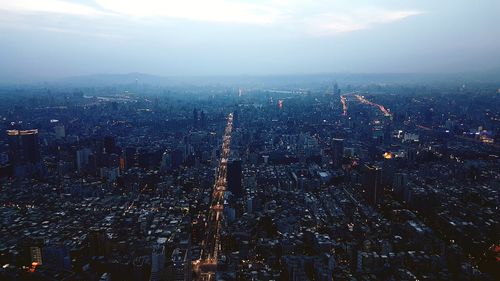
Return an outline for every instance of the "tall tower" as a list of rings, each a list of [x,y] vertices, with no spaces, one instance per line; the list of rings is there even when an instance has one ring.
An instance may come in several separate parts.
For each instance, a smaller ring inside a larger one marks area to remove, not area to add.
[[[380,203],[383,195],[382,176],[382,170],[380,167],[366,164],[363,168],[363,186],[365,198],[370,205],[376,205]]]
[[[109,153],[114,153],[116,150],[116,141],[115,137],[111,136],[105,136],[103,140],[104,148],[106,153],[111,154]]]
[[[333,138],[331,143],[333,156],[333,164],[335,168],[341,168],[342,166],[343,157],[344,149],[344,139]]]
[[[227,164],[227,185],[228,191],[232,192],[234,194],[235,198],[239,198],[243,195],[242,184],[242,161],[240,160],[230,160]]]
[[[198,127],[198,123],[199,117],[198,112],[196,108],[194,108],[193,111],[193,127],[196,127],[194,128]]]
[[[15,176],[29,176],[40,171],[41,165],[40,145],[38,138],[38,129],[33,129],[31,130],[9,130],[7,131],[9,147],[9,162],[13,167]]]
[[[340,91],[337,83],[335,82],[333,86],[333,94],[336,95],[340,94]]]

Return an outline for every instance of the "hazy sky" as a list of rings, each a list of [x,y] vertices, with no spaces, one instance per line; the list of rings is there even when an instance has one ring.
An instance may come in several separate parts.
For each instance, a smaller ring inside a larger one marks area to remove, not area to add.
[[[162,75],[202,75],[281,74],[347,72],[453,72],[485,70],[500,67],[500,0],[376,0],[368,1],[346,0],[157,0],[0,0],[0,79],[22,79],[45,78],[98,73],[117,73],[140,72]]]

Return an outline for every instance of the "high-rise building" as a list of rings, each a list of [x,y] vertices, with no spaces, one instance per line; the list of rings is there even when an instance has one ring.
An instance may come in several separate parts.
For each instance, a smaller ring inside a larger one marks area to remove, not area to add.
[[[135,147],[127,147],[123,152],[124,165],[125,169],[129,169],[135,166],[136,162],[136,153],[137,151]]]
[[[71,270],[71,259],[69,250],[61,243],[50,243],[52,244],[45,245],[42,250],[42,256],[43,264],[52,268],[67,270]]]
[[[382,165],[382,182],[383,186],[387,187],[391,186],[391,185],[393,181],[394,175],[396,168],[396,159],[394,154],[390,152],[386,152],[383,154]]]
[[[153,250],[151,256],[151,270],[150,281],[156,281],[160,280],[159,276],[162,272],[164,270],[165,262],[165,249],[164,245],[160,244],[158,244],[153,247]]]
[[[161,161],[160,164],[160,170],[163,171],[167,171],[171,169],[172,167],[172,156],[170,151],[166,150],[162,155]]]
[[[336,95],[340,95],[341,90],[339,88],[337,83],[335,82],[333,85],[333,94]]]
[[[185,159],[185,152],[183,148],[182,147],[178,147],[171,152],[171,167],[172,169],[176,169],[181,165],[182,165]]]
[[[107,253],[108,244],[108,240],[106,235],[106,231],[104,228],[92,227],[91,226],[89,235],[87,236],[89,248],[89,251],[90,255],[95,256],[105,256]]]
[[[417,149],[413,147],[409,147],[406,152],[407,156],[407,162],[408,166],[415,166],[417,162]]]
[[[381,202],[383,194],[383,188],[381,180],[382,176],[382,168],[372,165],[366,164],[363,168],[363,183],[364,195],[367,202],[372,205],[376,205]]]
[[[227,164],[227,188],[236,198],[240,198],[243,194],[242,185],[242,161],[240,160],[230,160]]]
[[[207,121],[206,117],[206,113],[202,110],[200,113],[200,126],[202,129],[206,127],[207,122],[205,121]]]
[[[198,123],[199,117],[198,112],[196,108],[194,108],[193,113],[193,127],[196,127],[194,128],[198,127]]]
[[[177,248],[172,252],[171,259],[171,267],[170,276],[169,280],[182,281],[191,281],[191,262],[189,252],[187,249]]]
[[[396,198],[400,200],[403,200],[404,196],[404,192],[406,188],[408,181],[408,175],[405,173],[395,173],[394,175],[392,187],[393,187],[393,191]]]
[[[233,113],[233,127],[238,127],[240,123],[239,113],[238,110],[235,110]]]
[[[105,136],[103,141],[104,145],[105,152],[109,154],[110,153],[114,153],[116,150],[116,141],[114,137],[112,136]]]
[[[64,125],[60,124],[55,126],[54,129],[55,138],[59,140],[62,139],[64,139],[66,135],[65,133],[65,129]]]
[[[90,161],[90,157],[92,153],[91,149],[87,148],[83,148],[76,151],[76,164],[78,172],[78,173],[82,173],[86,171]]]
[[[331,143],[333,158],[333,164],[335,168],[341,168],[342,166],[343,157],[344,149],[344,139],[333,138]]]
[[[23,177],[24,176],[30,176],[41,171],[41,163],[40,146],[38,138],[38,129],[33,129],[31,130],[9,130],[7,131],[9,147],[9,161],[13,168],[15,176]]]
[[[37,265],[41,265],[42,263],[42,251],[41,247],[37,246],[34,246],[30,247],[30,254],[32,262],[32,263],[36,263]]]

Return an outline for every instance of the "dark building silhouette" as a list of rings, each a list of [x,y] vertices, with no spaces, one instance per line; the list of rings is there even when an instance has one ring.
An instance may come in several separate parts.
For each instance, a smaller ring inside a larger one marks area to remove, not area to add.
[[[233,113],[233,125],[234,127],[238,127],[240,123],[239,113],[238,110],[235,110]]]
[[[136,162],[136,153],[137,151],[135,147],[128,147],[124,150],[123,155],[125,169],[130,169],[130,168],[135,166]]]
[[[188,249],[177,248],[172,252],[171,259],[171,265],[168,271],[169,272],[168,276],[168,280],[183,281],[191,281],[191,263]]]
[[[240,198],[243,194],[242,185],[242,161],[240,160],[230,160],[227,165],[227,187],[228,191],[232,192],[236,198]]]
[[[108,253],[107,248],[108,240],[106,234],[105,229],[101,228],[92,227],[88,236],[88,242],[90,255],[95,256],[104,256]]]
[[[41,163],[40,146],[38,138],[38,129],[33,129],[31,130],[9,130],[7,131],[9,147],[9,154],[8,152],[9,161],[13,168],[14,175],[20,177],[33,175],[41,171]]]
[[[114,137],[112,136],[105,136],[104,139],[104,148],[106,153],[112,153],[116,152],[116,141]]]
[[[412,147],[411,147],[406,150],[407,155],[407,162],[408,166],[412,167],[416,165],[417,161],[417,149]]]
[[[394,176],[392,186],[395,198],[401,201],[404,199],[405,190],[406,190],[408,183],[408,175],[405,173],[395,173]]]
[[[343,139],[339,139],[335,138],[333,139],[332,140],[332,148],[333,160],[333,164],[335,168],[341,168],[342,166],[343,155],[344,149],[344,141]]]
[[[175,148],[171,153],[171,165],[174,170],[184,163],[184,153],[182,148]]]
[[[55,244],[45,245],[42,250],[42,255],[43,265],[62,270],[71,270],[71,258],[69,250],[61,243],[53,243]]]
[[[197,109],[195,108],[193,111],[193,125],[195,128],[198,127],[198,123],[199,117]]]
[[[206,121],[207,123],[206,116],[206,115],[204,111],[201,111],[200,116],[200,124],[201,128],[205,128],[206,126]]]
[[[335,82],[333,85],[333,94],[336,95],[340,95],[341,91],[339,88],[338,84]]]
[[[363,182],[364,196],[366,200],[369,204],[374,205],[380,203],[383,195],[382,176],[382,168],[372,165],[366,164],[363,168]]]

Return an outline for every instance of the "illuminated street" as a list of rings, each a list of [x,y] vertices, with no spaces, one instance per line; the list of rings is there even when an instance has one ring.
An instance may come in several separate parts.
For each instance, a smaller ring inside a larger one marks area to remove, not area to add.
[[[386,116],[392,116],[392,115],[384,106],[373,102],[368,100],[363,96],[359,95],[355,95],[356,97],[361,103],[373,106],[378,107],[381,112]]]
[[[193,264],[199,280],[213,280],[217,267],[218,253],[220,249],[220,233],[224,199],[224,192],[226,189],[227,183],[226,179],[227,171],[227,164],[230,153],[230,149],[231,135],[233,123],[233,114],[229,113],[227,125],[224,134],[219,166],[217,170],[217,175],[212,196],[212,202],[210,206],[208,223],[206,233],[206,237],[203,243],[202,261]]]
[[[346,97],[343,95],[340,96],[340,97],[342,105],[343,111],[343,115],[345,116],[347,115],[347,111],[348,109]]]

